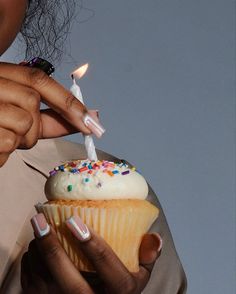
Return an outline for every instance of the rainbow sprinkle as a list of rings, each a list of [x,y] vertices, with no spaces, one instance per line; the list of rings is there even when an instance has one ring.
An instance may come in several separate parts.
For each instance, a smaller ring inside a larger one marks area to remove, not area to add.
[[[127,170],[121,173],[122,175],[126,175],[130,173],[130,172],[131,171]]]
[[[114,174],[118,174],[120,172],[117,170],[113,170],[112,173]]]
[[[65,167],[64,165],[60,165],[58,168],[60,169],[58,170],[64,171]]]
[[[129,174],[134,171],[138,172],[135,167],[129,167],[127,163],[123,160],[117,163],[106,160],[91,161],[89,160],[75,160],[77,161],[66,162],[57,166],[51,171],[49,173],[50,176],[53,176],[61,172],[68,172],[76,175],[83,174],[83,178],[82,183],[85,185],[91,181],[91,176],[96,177],[98,172],[101,171],[107,174],[111,177],[118,175],[124,176]],[[67,191],[70,192],[73,190],[73,185],[70,183],[67,187]],[[102,182],[98,182],[95,187],[99,188],[102,187]]]
[[[72,185],[68,185],[67,188],[68,192],[71,192],[73,188],[73,186]]]
[[[107,174],[111,175],[109,176],[114,176],[113,172],[109,170],[107,170]]]
[[[53,170],[49,172],[49,175],[52,176],[58,173],[57,172],[56,170]]]

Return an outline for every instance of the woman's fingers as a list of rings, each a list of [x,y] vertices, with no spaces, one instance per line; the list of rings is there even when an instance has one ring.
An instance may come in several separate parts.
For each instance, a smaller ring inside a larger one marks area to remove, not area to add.
[[[0,98],[0,111],[1,107],[5,113],[5,117],[9,117],[11,120],[10,124],[8,125],[9,120],[5,119],[5,123],[4,127],[7,129],[11,129],[22,136],[20,144],[20,147],[29,148],[35,145],[38,139],[40,131],[40,103],[41,98],[39,93],[33,89],[10,80],[4,78],[0,78],[0,85],[1,89]],[[28,126],[27,133],[25,130]]]
[[[104,282],[111,293],[140,293],[146,285],[150,276],[151,271],[154,264],[159,255],[158,251],[160,247],[160,239],[156,238],[148,237],[144,240],[143,246],[141,249],[141,254],[144,262],[146,255],[151,257],[145,265],[147,268],[144,267],[144,265],[140,266],[140,271],[136,275],[129,272],[114,252],[103,239],[90,229],[90,232],[85,224],[81,220],[78,216],[74,216],[67,220],[66,223],[68,227],[79,242],[79,247],[96,269],[96,271],[100,277]],[[147,250],[144,255],[144,250]]]
[[[146,234],[144,235],[140,246],[139,253],[139,257],[140,265],[145,266],[146,264],[149,268],[150,271],[151,269],[149,265],[153,266],[153,262],[157,259],[160,254],[162,247],[162,240],[161,236],[157,233],[153,233],[149,234]]]
[[[20,139],[15,133],[9,130],[0,127],[0,139],[1,137],[0,144],[0,154],[8,153],[10,154],[16,147]]]
[[[31,127],[33,123],[33,119],[30,113],[27,111],[23,109],[12,104],[3,103],[1,104],[0,105],[0,127],[6,129],[10,130],[20,136],[24,136],[29,130]]]
[[[2,167],[8,159],[9,155],[11,154],[8,153],[0,153],[0,167]]]
[[[157,234],[145,235],[140,248],[140,269],[138,273],[130,273],[112,250],[104,240],[84,224],[79,217],[74,216],[66,221],[66,225],[78,241],[78,247],[85,255],[93,265],[99,277],[104,283],[104,292],[106,288],[109,293],[117,294],[124,293],[131,293],[135,294],[139,293],[145,288],[151,273],[153,265],[160,254],[162,243],[160,236]],[[35,234],[38,237],[37,242],[41,254],[44,258],[55,280],[59,283],[61,287],[67,287],[61,289],[76,289],[81,292],[71,292],[74,293],[93,293],[90,287],[73,265],[60,245],[57,239],[55,232],[51,229],[51,233],[43,214],[37,214],[32,220],[32,224],[34,228]]]
[[[41,130],[39,139],[40,138],[54,138],[62,136],[69,134],[72,134],[78,132],[78,129],[73,126],[67,121],[52,109],[46,109],[41,111]]]
[[[29,287],[31,277],[31,273],[30,268],[28,261],[28,252],[25,252],[21,260],[21,285],[23,289],[28,289]]]
[[[77,128],[73,126],[58,113],[51,109],[42,110],[40,114],[40,100],[41,98],[38,92],[28,87],[12,81],[0,78],[0,85],[1,89],[0,96],[0,127],[2,127],[11,130],[22,137],[20,143],[20,147],[26,148],[30,148],[36,143],[38,138],[50,138],[57,137],[73,133],[78,132]],[[88,110],[88,114],[98,123],[97,110]],[[8,91],[10,87],[11,91]]]
[[[73,126],[69,123],[57,113],[54,110],[50,109],[44,109],[46,110],[41,110],[41,122],[42,126],[40,136],[40,138],[52,138],[62,136],[69,134],[73,134],[79,131]],[[96,110],[88,110],[88,113],[96,122],[100,121],[98,119],[98,111]]]
[[[40,276],[43,280],[47,282],[48,283],[53,281],[52,276],[49,270],[48,269],[46,264],[44,260],[41,256],[38,248],[36,240],[35,239],[31,241],[28,248],[28,267],[31,273],[33,273],[36,275]]]
[[[77,100],[72,94],[61,85],[51,78],[47,76],[44,72],[38,69],[34,68],[30,68],[22,66],[12,64],[4,63],[0,63],[0,72],[4,72],[4,78],[29,87],[37,91],[43,99],[45,103],[58,113],[70,123],[75,127],[83,132],[83,133],[88,134],[92,131],[96,135],[99,137],[103,134],[105,130],[101,125],[97,123],[87,114],[87,110],[84,105]]]
[[[48,293],[53,293],[60,294],[64,293],[59,289],[54,280],[45,262],[40,253],[35,239],[30,242],[27,252],[23,256],[21,262],[21,283],[24,293],[30,294],[41,293],[43,294]]]
[[[139,288],[142,289],[145,287],[150,277],[151,273],[156,261],[160,255],[161,254],[162,246],[163,243],[160,235],[156,233],[151,233],[153,234],[145,234],[142,240],[139,251],[139,263],[140,267],[139,272],[134,274],[136,276],[139,283]]]
[[[35,145],[39,137],[40,129],[40,115],[39,111],[31,112],[33,111],[28,111],[12,104],[2,103],[0,105],[0,127],[4,129],[12,132],[12,137],[19,139],[17,144],[14,144],[15,148],[10,150],[11,152],[19,146],[25,148],[29,148]],[[0,137],[3,139],[0,139],[4,141],[4,137]]]
[[[133,289],[136,285],[134,278],[120,260],[111,249],[104,240],[91,230],[91,234],[86,225],[82,222],[80,218],[76,216],[72,216],[66,223],[68,227],[79,242],[79,247],[95,268],[97,273],[100,277],[105,283],[109,289],[110,293],[122,293],[122,289]]]
[[[101,137],[105,130],[94,116],[94,113],[90,114],[84,106],[67,90],[61,85],[48,76],[41,69],[32,68],[0,62],[0,160],[0,167],[6,162],[11,152],[18,148],[30,148],[34,146],[39,138],[48,138],[57,137],[73,133],[79,130],[86,134],[94,133],[97,137]],[[45,101],[51,108],[40,113],[40,101]]]
[[[48,267],[49,270],[53,277],[55,281],[59,286],[65,293],[84,294],[92,294],[93,292],[87,282],[83,278],[74,266],[61,246],[57,238],[55,231],[49,227],[43,214],[38,214],[32,218],[31,222],[34,229],[35,234],[37,238],[37,245],[40,253]]]
[[[9,130],[0,127],[0,167],[4,165],[4,164],[7,160],[11,152],[15,150],[18,145],[20,141],[21,137],[16,135],[15,133]]]

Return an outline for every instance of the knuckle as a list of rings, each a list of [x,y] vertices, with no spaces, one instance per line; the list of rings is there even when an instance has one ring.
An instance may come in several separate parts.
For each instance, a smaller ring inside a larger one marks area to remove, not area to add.
[[[27,135],[26,138],[25,138],[23,143],[24,147],[25,148],[30,149],[35,146],[38,140],[38,139],[37,135],[35,138],[35,136],[31,138],[27,138]]]
[[[100,245],[101,244],[94,244],[94,248],[96,248],[96,252],[93,257],[93,261],[97,264],[102,263],[109,258],[109,255],[106,248],[105,247]]]
[[[26,101],[25,101],[27,109],[34,111],[39,111],[40,106],[40,102],[41,98],[39,93],[38,92],[31,89],[31,90],[28,91]]]
[[[68,293],[78,294],[83,293],[88,293],[88,292],[86,288],[78,284],[77,281],[75,283],[71,283],[70,286],[69,290],[68,288]]]
[[[0,103],[0,110],[3,114],[3,112],[6,113],[10,111],[11,111],[10,105],[6,103]]]
[[[127,274],[120,282],[119,280],[119,285],[120,289],[125,289],[125,294],[132,294],[136,293],[137,287],[136,281],[135,281],[134,277],[129,274]]]
[[[53,259],[57,259],[59,256],[60,252],[60,248],[59,246],[55,244],[56,245],[49,246],[44,250],[44,254],[46,259],[50,260]]]
[[[6,162],[8,160],[9,154],[0,154],[0,167],[2,167]]]
[[[31,115],[29,113],[25,113],[23,118],[17,122],[18,133],[21,135],[25,135],[29,130],[31,127],[33,123],[33,119]]]
[[[46,73],[45,73],[41,70],[36,68],[32,68],[31,70],[30,68],[29,75],[30,83],[31,85],[35,85],[39,87],[43,87],[48,84],[49,80],[50,80]]]
[[[65,101],[65,105],[66,109],[67,110],[69,111],[73,106],[76,101],[77,103],[77,101],[73,95],[71,94],[70,94],[66,97]]]
[[[0,77],[0,82],[1,88],[10,86],[10,82],[11,83],[9,80],[2,77]]]
[[[14,133],[10,132],[8,134],[4,136],[1,140],[2,140],[2,145],[1,143],[2,148],[1,152],[6,153],[10,153],[14,151],[16,145],[17,139],[16,135]]]

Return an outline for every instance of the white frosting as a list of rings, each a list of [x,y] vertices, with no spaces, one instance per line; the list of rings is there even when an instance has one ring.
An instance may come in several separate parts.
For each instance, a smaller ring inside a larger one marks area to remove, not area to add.
[[[61,166],[63,171],[56,169],[56,171],[51,172],[51,175],[47,181],[45,187],[45,193],[48,200],[58,200],[62,199],[67,200],[95,200],[118,199],[140,199],[142,200],[146,198],[148,193],[148,186],[143,176],[134,170],[134,168],[129,168],[127,164],[123,163],[119,164],[105,161],[99,162],[92,162],[88,160],[80,160],[73,163],[73,167],[64,165]],[[85,171],[77,171],[85,165],[90,168]],[[91,168],[94,163],[99,165],[95,165],[95,169]]]

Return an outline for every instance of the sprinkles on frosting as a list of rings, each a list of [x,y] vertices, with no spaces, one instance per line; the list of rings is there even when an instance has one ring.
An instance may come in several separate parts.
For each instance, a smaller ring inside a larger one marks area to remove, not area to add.
[[[104,160],[102,161],[92,161],[84,162],[84,160],[76,160],[78,161],[69,162],[60,165],[54,168],[55,169],[49,172],[50,176],[56,175],[58,171],[64,172],[77,173],[81,173],[85,172],[91,174],[93,174],[98,170],[105,172],[111,176],[113,176],[120,173],[120,171],[116,168],[129,168],[128,164],[124,163],[126,162],[116,163]],[[125,170],[120,174],[124,175],[129,174],[130,170]],[[135,172],[135,167],[132,167],[131,170]]]
[[[112,177],[117,176],[115,175],[120,175],[124,176],[130,174],[131,171],[135,171],[136,169],[135,167],[131,167],[129,168],[128,164],[123,160],[120,161],[122,162],[117,163],[105,160],[100,161],[100,160],[96,161],[84,160],[77,160],[75,161],[67,162],[56,167],[51,171],[49,173],[50,177],[55,175],[59,172],[68,172],[74,174],[82,174],[83,176],[82,184],[86,185],[86,184],[90,182],[90,176],[94,175],[95,176],[96,176],[99,170],[107,174]],[[69,184],[67,187],[67,191],[70,192],[73,190],[73,185]],[[102,183],[99,181],[96,186],[98,188],[102,187]]]
[[[72,191],[73,187],[71,184],[67,186],[67,189],[69,192]]]

